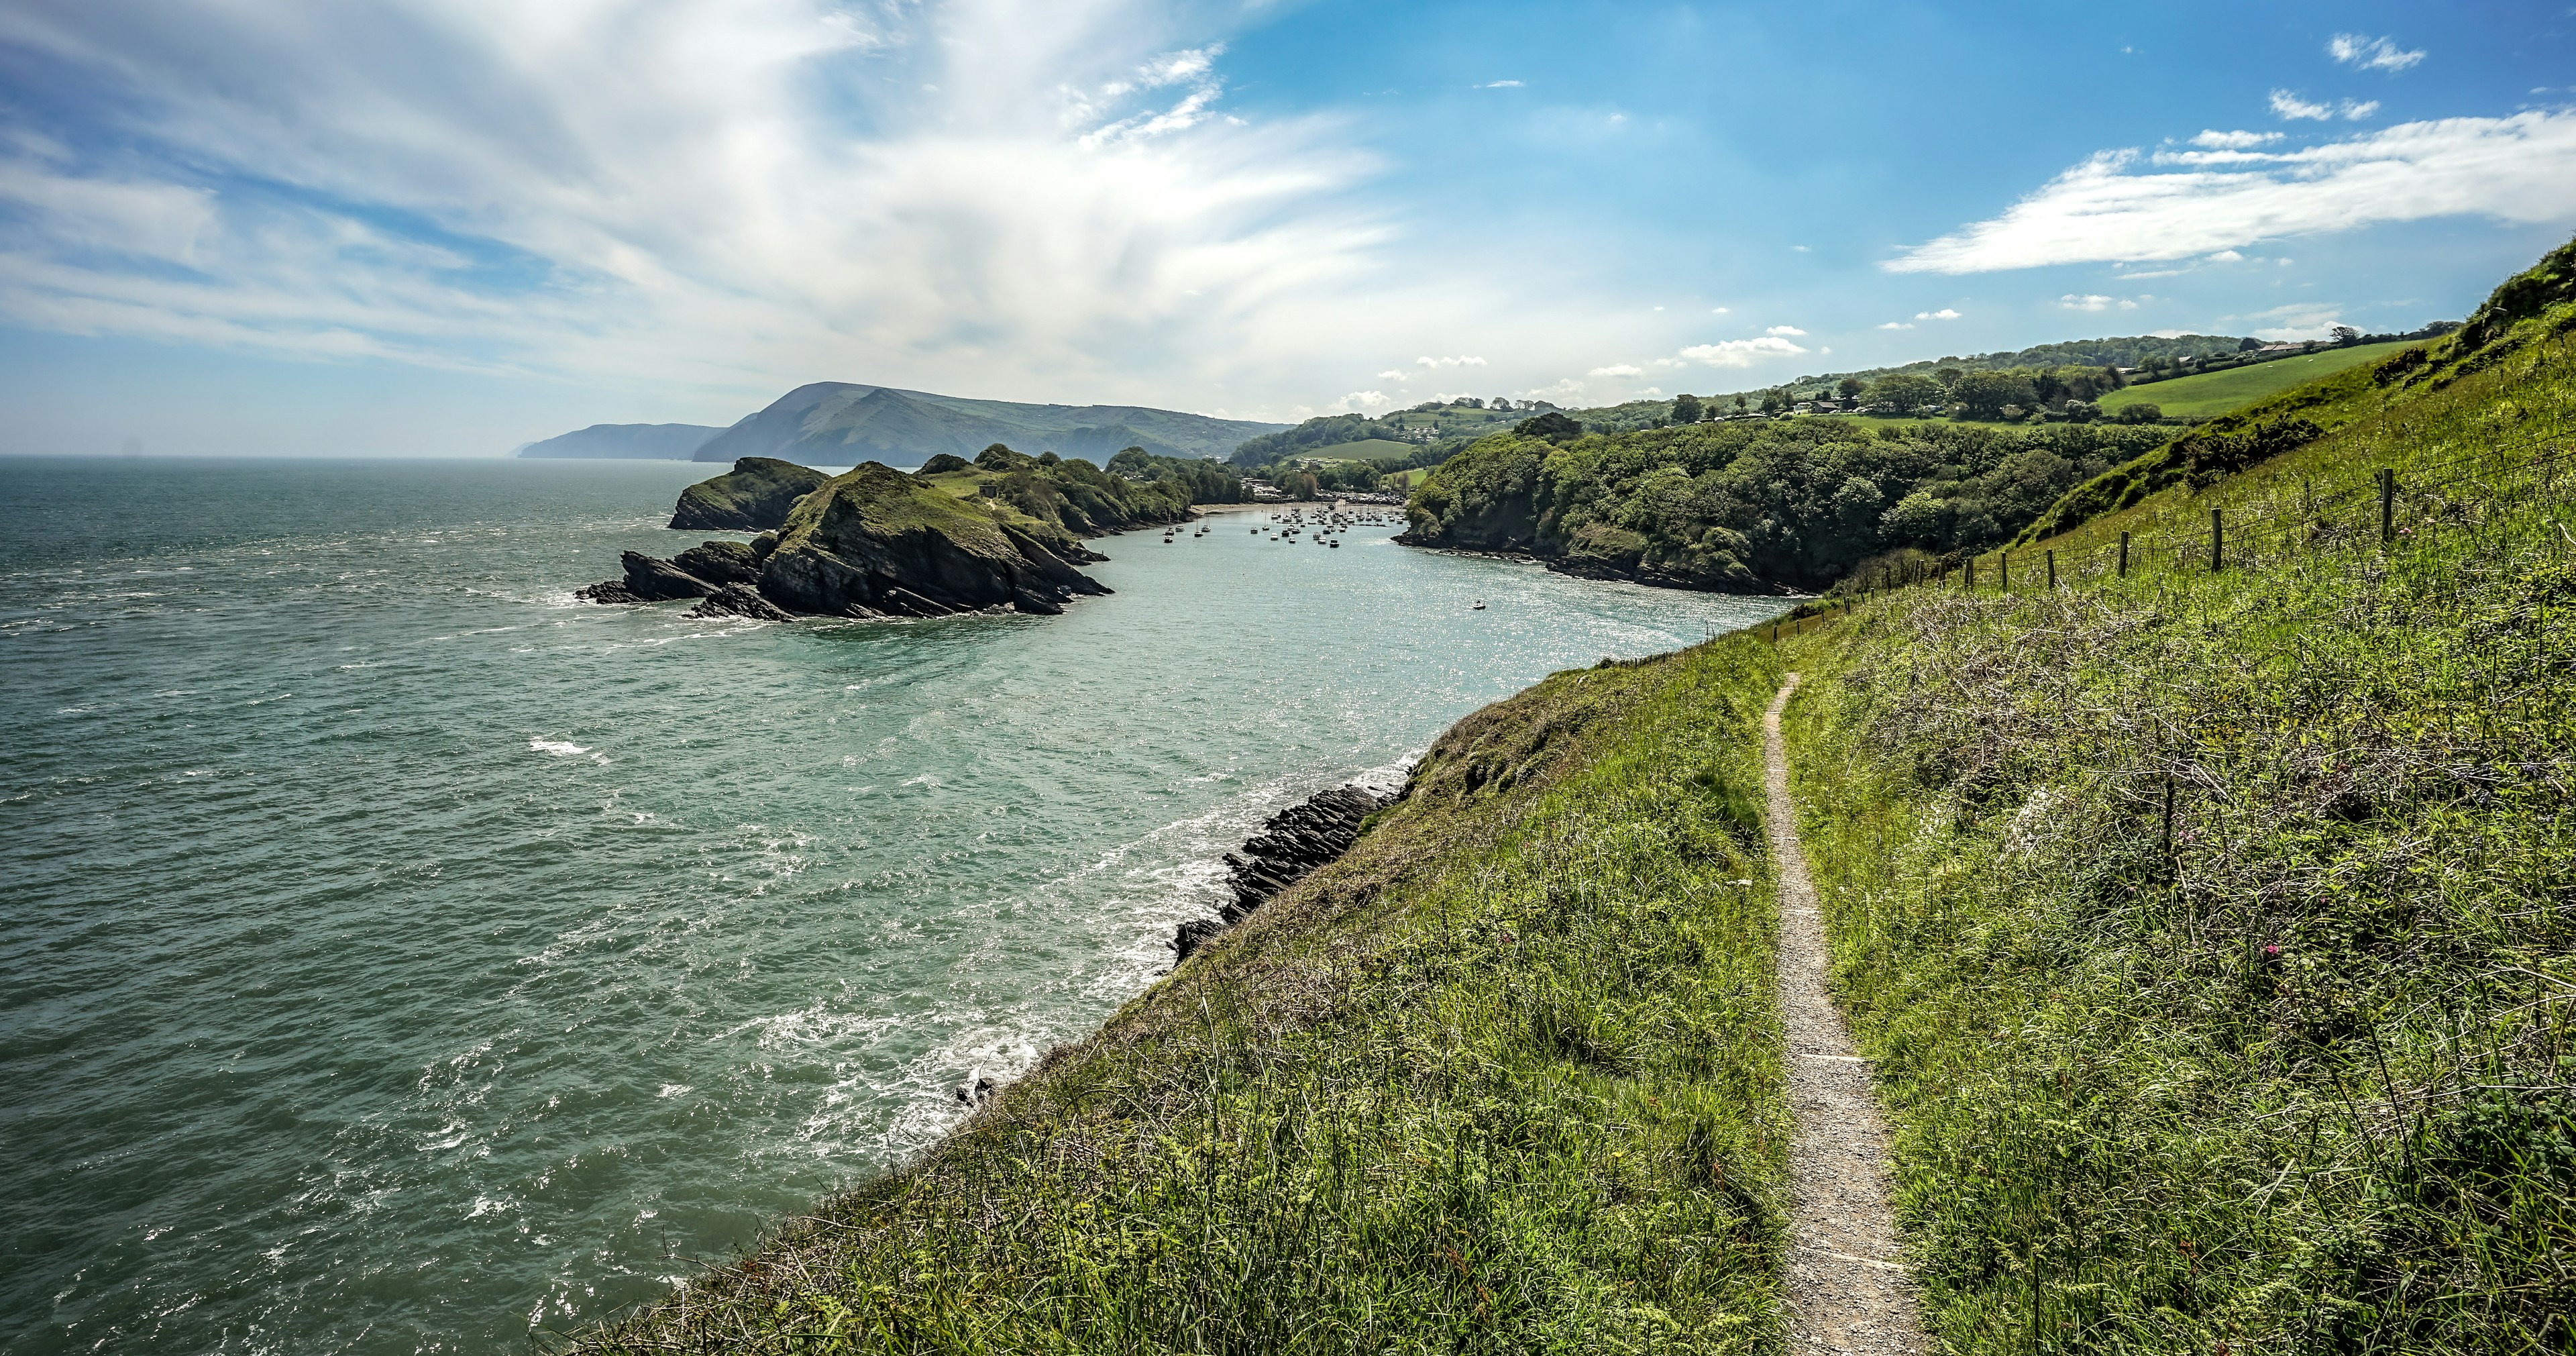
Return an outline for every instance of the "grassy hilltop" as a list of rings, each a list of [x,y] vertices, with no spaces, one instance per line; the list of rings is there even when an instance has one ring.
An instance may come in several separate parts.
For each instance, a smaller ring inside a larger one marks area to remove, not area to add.
[[[1788,713],[1792,763],[1843,1003],[1890,1114],[1905,1244],[1931,1326],[1951,1351],[2568,1351],[2576,1302],[2576,639],[2566,624],[2576,596],[2576,245],[2510,283],[2458,334],[2296,390],[2102,474],[2053,513],[2059,536],[2016,547],[2012,592],[1927,583],[1640,663],[1562,673],[1453,727],[1351,853],[1210,943],[1088,1041],[1055,1052],[917,1165],[860,1187],[584,1351],[1777,1351],[1787,1132],[1771,887],[1757,816],[1759,711],[1790,668],[1809,679]],[[2216,574],[2200,553],[2211,506],[2239,527]],[[2384,541],[2376,471],[2399,472]]]
[[[2220,415],[2348,368],[2381,361],[2412,345],[2410,340],[2322,349],[2314,353],[2277,358],[2254,365],[2136,385],[2104,395],[2098,403],[2105,414],[2115,414],[2134,405],[2153,405],[2167,418],[2199,418]]]

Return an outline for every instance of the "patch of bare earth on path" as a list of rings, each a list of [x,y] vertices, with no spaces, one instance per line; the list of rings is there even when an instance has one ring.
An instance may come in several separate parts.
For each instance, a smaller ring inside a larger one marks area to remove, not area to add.
[[[1854,1051],[1845,1026],[1829,995],[1824,932],[1791,801],[1779,720],[1800,679],[1791,673],[1764,716],[1766,816],[1779,887],[1778,972],[1789,1058],[1789,1085],[1796,1126],[1790,1156],[1793,1197],[1791,1248],[1785,1290],[1791,1352],[1918,1353],[1930,1351],[1894,1235],[1887,1141],[1870,1083],[1869,1069]]]

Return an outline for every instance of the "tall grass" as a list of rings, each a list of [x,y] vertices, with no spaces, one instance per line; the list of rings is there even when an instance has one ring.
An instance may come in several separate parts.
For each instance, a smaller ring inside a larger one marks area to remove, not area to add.
[[[2567,1351],[2576,1340],[2576,649],[2576,498],[2552,440],[2576,405],[2576,358],[2563,325],[2485,370],[2397,403],[2360,375],[2327,396],[2335,432],[2305,451],[2192,498],[2177,490],[2059,544],[2064,588],[2048,593],[2026,553],[2011,596],[1920,588],[1877,599],[1782,648],[1820,678],[1792,710],[1789,737],[1841,990],[1892,1107],[1903,1222],[1938,1333],[1955,1351]],[[2106,565],[2113,533],[2196,535],[2211,499],[2279,526],[2214,574],[2177,552],[2121,578]],[[2354,493],[2381,464],[2408,468],[2394,543],[2379,543],[2375,501]]]
[[[582,1352],[708,1351],[887,1352],[1757,1351],[1775,1345],[1787,1126],[1773,980],[1772,916],[1757,821],[1758,715],[1776,677],[1769,649],[1738,638],[1658,661],[1561,674],[1460,724],[1426,758],[1409,799],[1373,821],[1352,853],[1210,945],[1091,1040],[1056,1053],[915,1167],[866,1186],[621,1326],[577,1337]]]

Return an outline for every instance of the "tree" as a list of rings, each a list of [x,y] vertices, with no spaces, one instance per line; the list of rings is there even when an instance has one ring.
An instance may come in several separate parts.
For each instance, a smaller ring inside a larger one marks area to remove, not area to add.
[[[1762,398],[1762,409],[1766,412],[1777,412],[1788,409],[1794,402],[1787,388],[1774,387],[1764,392]]]
[[[1582,424],[1559,411],[1550,411],[1522,421],[1514,427],[1514,433],[1518,436],[1559,443],[1581,436],[1583,432]]]
[[[2031,378],[2018,373],[2000,372],[1974,372],[1963,374],[1949,391],[1953,399],[1966,406],[1969,416],[1989,419],[2001,417],[2006,407],[2016,406],[2025,408],[2038,404],[2038,398]]]
[[[2115,417],[2118,422],[2129,424],[2143,424],[2160,422],[2163,417],[2159,405],[2140,402],[2130,404],[2119,410]]]
[[[2249,336],[2241,339],[2238,346],[2238,352],[2251,352],[2263,348],[2263,340]]]
[[[1962,370],[1954,366],[1942,366],[1933,373],[1933,379],[1947,391],[1954,387],[1964,374]]]
[[[1910,412],[1920,407],[1941,402],[1944,394],[1942,387],[1929,376],[1913,372],[1896,372],[1880,377],[1868,390],[1873,402],[1894,406],[1899,413]]]
[[[2330,328],[2330,335],[2337,347],[2349,347],[2358,343],[2362,336],[2361,331],[2349,325],[2336,325]]]
[[[1749,400],[1747,395],[1743,393],[1736,393],[1733,402],[1733,408],[1739,413],[1746,412],[1749,408]]]
[[[1866,383],[1858,376],[1848,376],[1840,380],[1837,388],[1841,397],[1847,400],[1859,397],[1866,388]]]
[[[1701,421],[1705,414],[1703,404],[1695,394],[1683,393],[1676,397],[1673,404],[1672,421],[1677,424],[1689,424]]]

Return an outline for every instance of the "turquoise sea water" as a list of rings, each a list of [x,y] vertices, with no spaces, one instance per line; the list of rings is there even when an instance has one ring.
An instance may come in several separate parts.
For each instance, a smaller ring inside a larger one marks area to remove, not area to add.
[[[1268,542],[1228,515],[1205,538],[1111,537],[1097,575],[1118,591],[1054,617],[777,625],[685,620],[685,605],[611,609],[574,602],[571,589],[614,574],[621,547],[668,554],[703,537],[659,528],[678,489],[710,468],[664,463],[374,463],[0,460],[0,1089],[0,1351],[505,1352],[637,1302],[820,1197],[917,1152],[959,1115],[950,1088],[977,1071],[1008,1076],[1154,982],[1174,923],[1213,907],[1225,852],[1281,805],[1359,775],[1388,777],[1452,720],[1555,669],[1663,650],[1772,615],[1777,604],[1574,580],[1526,566],[1421,553],[1362,528],[1342,550]]]

